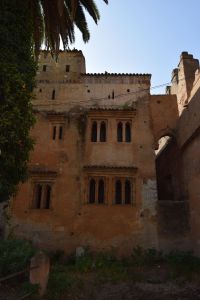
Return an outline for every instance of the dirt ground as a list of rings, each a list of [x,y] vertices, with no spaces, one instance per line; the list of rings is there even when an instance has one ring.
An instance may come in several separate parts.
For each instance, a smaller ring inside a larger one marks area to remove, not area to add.
[[[89,286],[85,287],[81,290],[71,290],[58,299],[61,300],[162,300],[196,300],[200,299],[200,286],[192,284],[187,284],[183,286],[179,286],[175,284],[167,283],[156,284],[148,283],[118,283],[114,284],[108,283],[104,283],[97,286]],[[8,286],[0,286],[0,300],[20,300],[21,296],[15,292],[15,290]],[[41,298],[35,296],[34,300],[41,299]],[[34,299],[29,297],[28,297],[25,299]]]
[[[200,287],[198,286],[190,285],[179,287],[173,284],[159,284],[141,283],[133,284],[121,283],[116,284],[104,284],[97,288],[92,287],[86,291],[81,292],[78,294],[71,294],[65,295],[60,299],[65,300],[162,300],[193,300],[200,299]]]

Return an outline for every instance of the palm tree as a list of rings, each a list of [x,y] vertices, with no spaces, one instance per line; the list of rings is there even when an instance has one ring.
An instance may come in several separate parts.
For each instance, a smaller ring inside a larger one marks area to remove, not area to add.
[[[28,0],[31,10],[32,18],[33,20],[35,49],[37,54],[39,50],[41,45],[44,39],[47,49],[50,48],[54,52],[58,52],[60,44],[60,38],[62,39],[63,45],[65,49],[69,44],[74,42],[75,38],[74,33],[74,25],[76,25],[82,34],[83,41],[86,42],[89,40],[90,36],[84,10],[87,11],[96,24],[100,18],[99,12],[95,3],[93,0],[50,0],[52,1],[44,0]],[[104,2],[108,4],[108,0],[103,0]]]
[[[54,54],[58,54],[61,40],[65,49],[75,40],[74,29],[76,25],[81,32],[83,40],[87,42],[90,37],[88,26],[85,15],[87,11],[96,24],[100,18],[96,3],[92,0],[1,0],[0,3],[0,202],[8,199],[16,190],[18,183],[25,180],[30,150],[33,148],[33,142],[29,135],[30,128],[34,123],[34,118],[31,105],[32,93],[37,66],[36,59],[41,47],[42,43]],[[109,0],[102,0],[107,4]]]

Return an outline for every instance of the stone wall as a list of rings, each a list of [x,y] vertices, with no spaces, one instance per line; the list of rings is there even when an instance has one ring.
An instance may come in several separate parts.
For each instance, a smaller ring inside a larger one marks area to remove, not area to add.
[[[121,254],[130,254],[133,248],[139,245],[146,247],[157,247],[156,202],[157,202],[154,142],[149,106],[149,100],[150,74],[84,74],[84,59],[81,52],[60,53],[58,64],[49,57],[42,56],[37,79],[36,98],[33,104],[38,121],[32,131],[32,135],[35,140],[35,149],[31,156],[29,167],[30,174],[28,181],[19,188],[18,194],[12,203],[12,225],[16,235],[33,240],[34,244],[44,248],[53,249],[62,249],[69,253],[73,251],[78,246],[88,246],[95,250],[108,250],[113,248]],[[91,178],[103,179],[106,187],[104,204],[88,203],[89,195],[88,187]],[[115,204],[115,183],[118,178],[124,183],[127,178],[131,183],[131,202],[127,204]],[[37,209],[33,206],[35,195],[35,186],[38,184],[45,187],[51,187],[51,203],[48,209],[43,208]],[[106,125],[106,142],[91,142],[91,129],[94,120],[99,124],[103,121]],[[131,127],[130,142],[117,142],[117,126],[120,121],[124,124],[129,123]],[[66,73],[66,65],[70,65]],[[59,138],[61,128],[62,138]],[[46,65],[45,72],[42,65]]]

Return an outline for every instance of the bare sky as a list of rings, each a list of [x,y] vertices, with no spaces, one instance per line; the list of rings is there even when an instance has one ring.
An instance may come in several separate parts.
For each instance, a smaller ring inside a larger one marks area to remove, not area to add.
[[[156,86],[170,81],[172,69],[177,66],[181,52],[186,51],[194,55],[195,58],[200,58],[200,0],[109,0],[108,6],[101,0],[95,0],[99,8],[101,15],[101,19],[97,27],[88,16],[88,19],[91,35],[90,43],[84,44],[79,33],[76,34],[76,43],[70,47],[82,50],[85,56],[87,72],[95,73],[93,72],[139,73],[152,73],[152,86]],[[152,90],[154,94],[164,92],[165,88]]]

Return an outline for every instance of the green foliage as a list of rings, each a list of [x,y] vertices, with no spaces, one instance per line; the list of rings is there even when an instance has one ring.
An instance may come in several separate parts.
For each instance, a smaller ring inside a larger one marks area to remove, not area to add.
[[[39,291],[39,285],[37,284],[31,284],[31,283],[27,281],[27,282],[24,283],[22,287],[23,291],[25,294],[29,294],[35,296],[33,295],[38,295]]]
[[[29,132],[34,123],[34,119],[31,102],[32,98],[32,92],[34,85],[34,79],[36,71],[36,66],[34,59],[32,45],[32,33],[33,29],[30,16],[29,8],[26,1],[20,0],[5,0],[0,3],[0,68],[0,202],[4,201],[14,194],[18,183],[25,181],[27,174],[27,165],[30,151],[33,147],[33,142],[29,135]]]
[[[30,242],[21,240],[1,240],[0,243],[0,276],[11,274],[14,272],[20,271],[24,269],[29,266],[29,262],[31,257],[33,256],[35,251]]]
[[[137,247],[133,249],[132,257],[132,261],[134,265],[139,266],[147,265],[151,266],[157,264],[158,264],[164,261],[164,257],[162,251],[157,251],[157,250],[153,248],[147,249],[146,250],[138,246]]]
[[[171,274],[173,278],[175,278],[181,276],[185,277],[188,281],[189,280],[196,274],[200,274],[200,258],[193,255],[194,254],[190,251],[186,252],[182,251],[173,251],[166,255],[166,261],[169,265],[171,268]]]
[[[68,271],[67,267],[60,265],[54,265],[54,266],[51,270],[48,285],[48,296],[47,294],[48,299],[56,300],[61,298],[60,297],[65,290],[72,287],[76,282],[76,281],[73,276],[71,276],[68,272]]]

